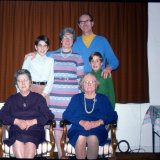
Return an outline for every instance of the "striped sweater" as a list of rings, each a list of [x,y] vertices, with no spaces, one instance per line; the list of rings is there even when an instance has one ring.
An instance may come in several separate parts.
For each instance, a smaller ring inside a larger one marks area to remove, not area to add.
[[[54,60],[54,82],[52,90],[50,94],[50,102],[49,107],[52,112],[53,114],[54,112],[56,123],[56,129],[60,129],[59,126],[59,122],[62,118],[62,115],[69,103],[72,96],[80,92],[79,87],[79,81],[82,76],[83,76],[84,72],[84,65],[82,57],[79,54],[75,53],[68,52],[64,53],[62,52],[61,54],[61,48],[57,50],[52,52],[47,52],[47,56],[52,57]]]

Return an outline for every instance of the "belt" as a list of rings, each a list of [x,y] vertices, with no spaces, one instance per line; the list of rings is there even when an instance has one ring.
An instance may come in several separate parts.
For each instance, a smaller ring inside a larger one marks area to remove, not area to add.
[[[42,85],[46,85],[48,83],[46,82],[38,82],[32,81],[33,84]]]

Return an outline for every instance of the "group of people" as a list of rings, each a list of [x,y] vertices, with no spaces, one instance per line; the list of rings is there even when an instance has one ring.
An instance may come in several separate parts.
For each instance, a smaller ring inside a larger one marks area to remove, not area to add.
[[[68,137],[71,144],[75,147],[77,159],[96,159],[98,152],[98,146],[106,143],[108,134],[105,128],[105,125],[117,120],[118,117],[116,111],[114,111],[115,105],[115,97],[113,83],[111,76],[111,71],[117,68],[119,64],[119,62],[108,41],[105,37],[94,34],[92,30],[94,23],[93,17],[88,13],[84,13],[79,17],[78,24],[79,27],[82,31],[82,36],[77,37],[73,28],[68,27],[63,29],[60,33],[59,38],[60,36],[61,47],[55,51],[49,51],[49,40],[47,36],[43,35],[39,36],[35,41],[35,48],[36,52],[32,52],[26,55],[21,69],[16,72],[14,76],[17,89],[17,93],[8,98],[0,112],[0,119],[3,124],[11,125],[9,132],[9,139],[4,142],[9,146],[13,145],[13,150],[16,158],[33,158],[38,144],[44,141],[44,125],[50,120],[54,118],[56,121],[56,126],[54,129],[54,134],[58,152],[58,156],[60,159],[62,153],[61,152],[60,140],[62,135],[62,129],[59,125],[60,120],[64,119],[68,121],[72,124],[68,132]],[[88,148],[86,151],[86,144]]]

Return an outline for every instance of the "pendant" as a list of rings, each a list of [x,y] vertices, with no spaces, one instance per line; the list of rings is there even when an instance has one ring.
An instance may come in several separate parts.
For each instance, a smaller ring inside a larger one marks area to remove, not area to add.
[[[23,107],[25,108],[27,106],[26,103],[23,103]]]

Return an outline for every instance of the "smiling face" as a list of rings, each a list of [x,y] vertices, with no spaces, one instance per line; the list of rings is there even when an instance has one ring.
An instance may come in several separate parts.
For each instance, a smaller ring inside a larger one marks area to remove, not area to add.
[[[94,22],[92,21],[90,16],[88,15],[82,15],[79,19],[79,24],[78,24],[84,35],[87,35],[92,34],[92,28],[94,24]]]
[[[96,79],[93,75],[89,74],[85,76],[83,80],[83,84],[84,92],[87,93],[88,93],[92,94],[96,92],[97,83],[96,85]]]
[[[102,62],[102,61],[99,56],[94,55],[92,58],[92,60],[90,62],[91,68],[92,66],[93,71],[97,72],[100,68],[101,70]]]
[[[42,56],[44,56],[48,50],[49,48],[49,47],[44,41],[40,40],[38,44],[39,45],[35,45],[35,48],[38,54]]]
[[[63,50],[67,50],[70,51],[73,44],[73,35],[71,33],[68,33],[64,34],[64,35],[61,42],[62,44],[62,46]]]

